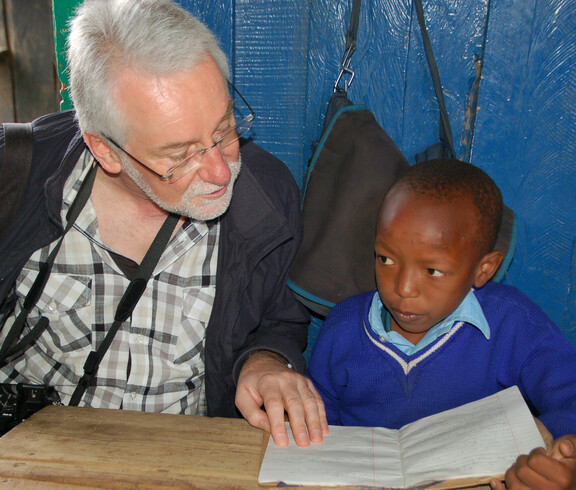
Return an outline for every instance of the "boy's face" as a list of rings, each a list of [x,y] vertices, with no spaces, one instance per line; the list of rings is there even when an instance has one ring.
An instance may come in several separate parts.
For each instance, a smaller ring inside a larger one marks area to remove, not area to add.
[[[462,199],[449,203],[415,194],[402,187],[396,187],[389,192],[379,215],[375,245],[376,259],[376,277],[379,293],[382,301],[392,316],[392,329],[398,332],[415,345],[427,331],[455,310],[473,286],[480,287],[486,283],[495,272],[501,260],[501,253],[495,251],[481,258],[474,242],[477,235],[475,208],[470,200]]]

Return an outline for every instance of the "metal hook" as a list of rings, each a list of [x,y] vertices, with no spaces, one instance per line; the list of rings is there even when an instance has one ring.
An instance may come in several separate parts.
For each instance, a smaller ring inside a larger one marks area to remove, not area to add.
[[[354,71],[349,68],[352,56],[356,48],[356,42],[351,42],[346,51],[343,57],[341,69],[334,86],[334,92],[338,91],[342,91],[347,92],[355,75]],[[339,87],[339,83],[345,73],[351,76],[350,77],[349,80],[344,82],[345,84],[344,89]]]
[[[341,70],[337,79],[334,86],[334,92],[341,91],[347,92],[355,75],[354,71],[348,68],[349,67],[342,66]],[[341,79],[345,73],[349,75],[351,75],[350,76],[349,80],[345,80],[344,83],[344,89],[338,86]]]
[[[347,48],[346,52],[344,54],[342,62],[342,66],[348,68],[350,64],[351,58],[356,48],[356,42],[352,41]]]

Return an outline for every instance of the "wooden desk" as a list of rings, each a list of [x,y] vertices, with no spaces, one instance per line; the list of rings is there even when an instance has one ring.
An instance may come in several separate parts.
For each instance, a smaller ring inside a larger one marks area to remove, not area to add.
[[[99,488],[140,489],[177,488],[228,489],[266,489],[257,483],[260,464],[267,435],[241,419],[229,419],[57,406],[48,406],[0,438],[0,487],[22,489]]]
[[[206,488],[263,489],[257,483],[265,432],[250,426],[245,420],[147,413],[59,406],[50,406],[43,409],[5,435],[0,440],[0,486],[8,488],[77,488],[81,487],[114,488]]]

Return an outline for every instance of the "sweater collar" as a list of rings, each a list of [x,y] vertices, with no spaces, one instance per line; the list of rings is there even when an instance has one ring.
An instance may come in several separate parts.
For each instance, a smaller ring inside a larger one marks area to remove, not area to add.
[[[375,293],[370,307],[369,316],[369,321],[373,332],[383,341],[392,343],[406,354],[411,355],[422,349],[434,341],[438,338],[451,330],[456,323],[461,321],[476,327],[484,336],[488,341],[490,338],[490,328],[480,305],[472,289],[452,314],[449,315],[443,320],[431,328],[421,340],[415,345],[410,342],[397,332],[391,330],[391,317],[388,311],[384,307],[377,292]]]

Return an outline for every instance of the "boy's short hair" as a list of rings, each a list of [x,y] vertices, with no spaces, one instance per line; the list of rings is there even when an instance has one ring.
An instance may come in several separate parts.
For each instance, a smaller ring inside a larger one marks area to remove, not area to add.
[[[478,221],[476,242],[479,252],[483,255],[492,251],[495,246],[503,214],[503,202],[501,193],[498,187],[488,174],[475,165],[452,159],[435,159],[415,164],[404,171],[392,187],[402,186],[417,194],[428,198],[449,201],[464,197],[471,199],[476,208]]]

